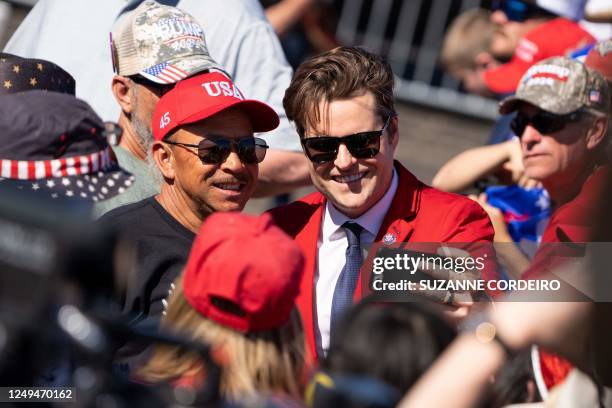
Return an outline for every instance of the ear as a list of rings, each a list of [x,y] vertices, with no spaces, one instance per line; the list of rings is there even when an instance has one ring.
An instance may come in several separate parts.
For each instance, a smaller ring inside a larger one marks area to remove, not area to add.
[[[133,100],[134,84],[132,80],[124,76],[115,75],[112,80],[112,84],[111,86],[114,97],[124,113],[129,115],[133,110]]]
[[[175,169],[174,165],[175,163],[174,159],[173,154],[169,146],[159,141],[155,141],[152,146],[152,156],[155,163],[159,170],[162,174],[165,179],[170,180],[174,180],[175,176]]]
[[[587,132],[586,139],[587,145],[587,149],[592,150],[598,147],[602,142],[606,134],[609,123],[607,117],[597,117],[593,122]]]

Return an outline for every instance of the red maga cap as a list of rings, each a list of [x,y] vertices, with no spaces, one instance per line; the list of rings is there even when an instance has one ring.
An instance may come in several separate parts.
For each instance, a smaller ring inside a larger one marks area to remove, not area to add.
[[[275,129],[279,123],[279,118],[275,111],[265,103],[253,100],[246,100],[240,91],[227,76],[219,72],[211,72],[189,78],[177,83],[175,87],[160,98],[155,108],[152,118],[152,128],[154,139],[160,141],[169,133],[180,126],[201,121],[231,107],[238,107],[249,116],[254,132],[265,132]]]
[[[520,40],[514,53],[511,61],[498,67],[484,72],[484,81],[488,89],[497,94],[504,94],[515,93],[521,78],[531,66],[542,60],[555,56],[563,56],[569,51],[596,41],[588,32],[587,32],[574,22],[563,18],[558,18],[539,26],[528,33]]]
[[[200,229],[192,247],[184,274],[183,286],[185,299],[201,314],[221,324],[241,332],[248,332],[278,328],[287,322],[295,304],[303,271],[304,257],[298,245],[288,236],[274,225],[268,213],[258,217],[232,212],[218,212],[209,216]]]

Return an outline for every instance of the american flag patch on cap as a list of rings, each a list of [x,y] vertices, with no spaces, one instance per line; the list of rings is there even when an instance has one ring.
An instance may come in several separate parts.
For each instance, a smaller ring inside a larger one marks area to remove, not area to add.
[[[188,73],[180,69],[173,65],[166,63],[162,63],[146,69],[139,74],[143,75],[146,78],[155,82],[168,83],[168,84],[177,82],[187,77]]]
[[[600,92],[596,90],[592,90],[589,94],[589,101],[592,102],[597,103],[601,102],[601,94]]]

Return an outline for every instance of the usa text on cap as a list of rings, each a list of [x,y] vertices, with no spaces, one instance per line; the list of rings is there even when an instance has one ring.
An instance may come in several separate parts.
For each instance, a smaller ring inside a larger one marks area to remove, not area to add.
[[[164,95],[158,102],[152,117],[152,127],[155,140],[161,140],[178,127],[203,120],[232,107],[238,107],[249,116],[254,132],[265,132],[275,129],[279,123],[279,118],[275,111],[265,103],[253,100],[247,100],[233,82],[224,74],[217,72],[212,72],[192,77],[180,82],[171,90]]]

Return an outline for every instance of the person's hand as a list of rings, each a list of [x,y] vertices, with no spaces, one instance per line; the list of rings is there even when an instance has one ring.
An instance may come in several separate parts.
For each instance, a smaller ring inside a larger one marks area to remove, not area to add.
[[[479,295],[478,291],[464,290],[449,290],[419,290],[418,293],[422,296],[434,302],[444,318],[452,324],[458,324],[468,316],[475,304],[475,300]],[[468,281],[477,281],[483,278],[481,272],[477,267],[467,267],[463,260],[455,270],[450,270],[446,268],[441,268],[436,265],[430,264],[419,269],[420,272],[428,275],[438,282],[443,281],[449,281],[449,285],[461,281],[465,284],[464,287],[469,287]],[[474,257],[467,250],[449,246],[443,246],[436,250],[437,254],[447,259],[451,258],[456,259],[460,258],[465,259]]]
[[[513,242],[507,227],[503,214],[499,208],[493,206],[488,203],[487,195],[482,192],[479,196],[473,195],[467,196],[471,199],[477,202],[487,213],[495,230],[494,242]]]

